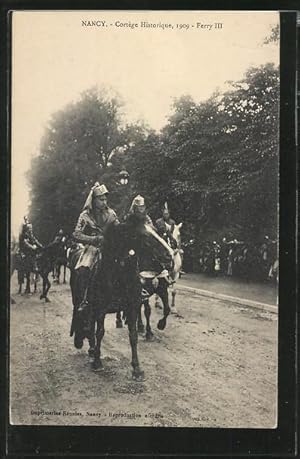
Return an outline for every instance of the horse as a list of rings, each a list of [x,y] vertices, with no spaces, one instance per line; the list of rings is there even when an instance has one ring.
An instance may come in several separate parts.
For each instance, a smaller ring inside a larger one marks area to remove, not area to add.
[[[23,254],[18,250],[12,252],[11,256],[10,275],[11,277],[16,270],[17,272],[19,290],[18,288],[18,294],[22,294],[22,287],[26,278],[26,284],[24,292],[26,294],[30,294],[31,292],[30,286],[31,282],[31,274],[35,275],[33,276],[34,289],[35,294],[37,290],[37,283],[38,277],[35,262],[34,256]]]
[[[143,301],[138,311],[137,322],[137,328],[139,333],[144,333],[144,325],[142,319],[142,305],[144,305],[144,313],[146,320],[146,340],[151,340],[153,336],[150,323],[151,309],[149,302],[149,298],[153,295],[155,295],[155,307],[161,308],[159,301],[161,300],[163,307],[163,318],[158,321],[157,328],[162,331],[166,325],[167,318],[170,312],[176,314],[175,302],[176,292],[175,284],[178,279],[179,278],[182,266],[182,255],[180,230],[183,224],[182,223],[175,225],[172,235],[176,242],[177,248],[173,251],[164,239],[161,240],[171,249],[172,259],[172,268],[169,273],[168,281],[163,273],[157,274],[154,270],[150,270],[141,272],[141,276],[144,287],[148,295]],[[172,300],[171,307],[170,309],[169,302],[168,288],[171,288]],[[117,316],[117,326],[120,326],[119,318]]]
[[[155,237],[147,224],[136,224],[134,219],[129,219],[124,223],[109,226],[105,233],[101,260],[97,264],[91,275],[87,296],[88,306],[85,311],[79,313],[78,309],[82,299],[78,294],[80,281],[80,269],[74,270],[81,251],[79,250],[70,253],[69,263],[71,271],[70,283],[72,295],[73,309],[73,314],[70,335],[74,337],[74,345],[78,348],[82,348],[84,339],[88,338],[90,348],[88,352],[92,362],[92,368],[97,371],[102,369],[101,354],[101,343],[105,332],[104,323],[106,314],[123,311],[126,315],[132,354],[132,377],[137,380],[143,379],[144,373],[139,364],[137,349],[138,336],[136,327],[138,310],[142,300],[142,285],[139,275],[140,270],[144,267],[147,259],[153,259],[161,265],[170,266],[172,258],[168,249]],[[161,326],[165,326],[162,321]]]
[[[176,292],[175,284],[179,278],[181,272],[183,260],[183,252],[181,242],[181,234],[182,222],[177,225],[175,224],[173,229],[172,236],[176,243],[177,248],[174,251],[173,267],[170,273],[170,275],[172,282],[170,287],[171,289],[172,300],[171,305],[171,311],[176,313],[175,304],[175,299],[177,291]],[[160,294],[157,293],[155,297],[155,307],[160,307],[159,300],[159,296],[163,302],[163,299]]]
[[[16,245],[11,246],[10,267],[10,280],[15,271],[17,271],[19,289],[19,293],[21,293],[22,285],[24,281],[24,277],[22,272],[21,271],[21,260],[20,253]],[[15,299],[11,296],[10,298],[11,304],[15,304]]]
[[[53,269],[53,267],[57,259],[59,248],[58,243],[50,243],[49,245],[42,248],[38,250],[36,258],[37,272],[42,278],[42,292],[40,296],[40,300],[45,299],[45,302],[50,302],[50,299],[48,297],[48,293],[51,286],[49,279],[49,274]]]
[[[67,253],[69,246],[68,241],[64,236],[62,239],[62,243],[59,247],[58,249],[57,258],[55,261],[53,268],[53,275],[54,281],[58,284],[60,284],[61,267],[63,267],[63,284],[66,284],[66,270],[68,261],[67,258]]]

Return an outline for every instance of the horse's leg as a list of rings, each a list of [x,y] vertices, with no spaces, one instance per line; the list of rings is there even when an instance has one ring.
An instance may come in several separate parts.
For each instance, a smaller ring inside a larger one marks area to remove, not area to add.
[[[41,271],[42,283],[42,294],[40,295],[40,299],[45,299],[45,302],[50,302],[49,297],[48,299],[47,294],[51,286],[51,284],[48,278],[48,273],[42,272]]]
[[[155,296],[155,308],[162,309],[162,307],[160,302],[159,297],[156,293]]]
[[[96,324],[97,322],[96,339],[96,345],[94,349],[94,360],[92,364],[93,370],[97,371],[101,370],[103,367],[100,356],[101,354],[101,344],[103,337],[105,333],[104,325],[105,315],[103,314],[97,319]]]
[[[88,339],[89,345],[88,354],[91,362],[93,362],[95,355],[95,347],[96,343],[95,334],[95,322],[94,318],[91,318],[91,326],[89,335]]]
[[[132,309],[132,305],[131,308],[128,308],[127,317],[129,334],[129,338],[132,352],[132,361],[131,363],[133,368],[132,375],[134,379],[141,380],[144,378],[144,371],[140,367],[138,359],[137,346],[138,339],[138,335],[136,327],[137,315],[137,309]]]
[[[119,310],[116,314],[116,328],[122,328],[123,326],[123,324],[121,316],[121,312]]]
[[[44,299],[45,297],[45,281],[44,274],[41,272],[40,272],[42,280],[42,292],[40,296],[40,300]]]
[[[49,273],[50,272],[48,272],[44,274],[45,283],[45,287],[44,294],[45,302],[50,302],[50,300],[47,295],[48,295],[48,292],[51,286],[51,284],[48,277]]]
[[[168,297],[168,286],[166,282],[162,280],[160,285],[159,288],[158,293],[163,303],[163,318],[159,320],[157,326],[159,330],[163,330],[166,326],[167,318],[170,312],[169,302]]]
[[[57,283],[60,284],[61,267],[61,266],[60,262],[57,266]]]
[[[66,284],[66,264],[64,264],[63,267],[63,284]]]
[[[34,277],[34,293],[38,292],[37,291],[38,274],[38,273],[39,272],[35,272]]]
[[[153,338],[153,334],[151,328],[150,321],[151,311],[151,307],[149,301],[150,300],[146,300],[144,304],[144,310],[146,321],[146,340],[150,340]]]
[[[171,312],[172,314],[176,314],[177,312],[175,302],[176,295],[177,291],[175,287],[175,284],[172,285],[171,293],[172,297],[171,308]]]
[[[22,286],[24,282],[24,273],[20,270],[18,270],[17,273],[19,289],[18,290],[18,294],[21,294],[22,292]]]
[[[30,272],[27,272],[26,275],[26,284],[25,293],[31,293],[30,288]]]
[[[142,319],[142,308],[143,304],[141,304],[138,309],[137,312],[137,327],[138,333],[144,333],[145,329]]]

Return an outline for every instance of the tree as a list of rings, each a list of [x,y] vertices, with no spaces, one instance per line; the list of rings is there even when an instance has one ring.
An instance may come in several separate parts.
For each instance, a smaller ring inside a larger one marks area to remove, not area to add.
[[[224,94],[216,93],[204,103],[196,104],[188,96],[175,101],[173,114],[163,131],[161,152],[171,161],[170,172],[166,186],[176,214],[182,220],[195,224],[197,234],[204,238],[208,234],[234,234],[238,238],[259,239],[264,234],[276,232],[278,171],[278,108],[279,86],[278,69],[268,64],[257,69],[249,69],[244,79],[238,82],[231,82],[232,88]]]
[[[31,192],[31,198],[30,215],[36,232],[44,241],[48,241],[60,227],[70,234],[73,230],[77,219],[91,186],[97,181],[105,181],[106,185],[113,190],[116,186],[116,179],[120,162],[120,155],[130,147],[134,130],[133,126],[124,126],[120,113],[121,104],[118,96],[109,96],[103,91],[94,88],[83,93],[79,101],[54,114],[47,128],[41,143],[39,156],[33,159],[28,176]]]

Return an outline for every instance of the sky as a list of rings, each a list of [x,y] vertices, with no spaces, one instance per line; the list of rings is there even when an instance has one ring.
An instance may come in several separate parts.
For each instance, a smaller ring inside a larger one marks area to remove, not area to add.
[[[227,80],[239,80],[250,66],[258,66],[270,61],[279,65],[279,46],[274,44],[262,45],[264,38],[269,35],[272,26],[278,24],[279,14],[274,12],[226,12],[116,11],[41,11],[13,12],[12,82],[12,232],[17,235],[30,200],[25,174],[30,167],[31,158],[39,153],[39,145],[46,125],[53,113],[64,108],[67,104],[78,99],[83,91],[97,85],[111,88],[120,94],[125,103],[124,114],[127,121],[143,120],[151,127],[158,130],[167,122],[173,98],[189,93],[197,103],[206,99],[217,89],[224,89]],[[171,24],[167,29],[141,27],[141,21],[153,24]],[[88,21],[98,21],[96,26],[89,26]],[[214,23],[222,23],[222,29],[215,28]],[[127,25],[138,24],[132,28]]]

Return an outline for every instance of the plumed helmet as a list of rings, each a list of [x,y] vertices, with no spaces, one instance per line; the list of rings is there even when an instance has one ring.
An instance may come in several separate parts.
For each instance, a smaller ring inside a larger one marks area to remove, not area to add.
[[[165,211],[169,212],[168,204],[166,201],[164,204],[163,211]]]

